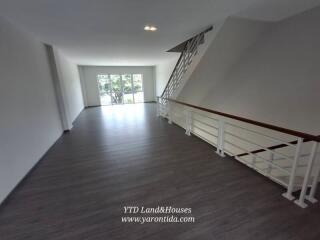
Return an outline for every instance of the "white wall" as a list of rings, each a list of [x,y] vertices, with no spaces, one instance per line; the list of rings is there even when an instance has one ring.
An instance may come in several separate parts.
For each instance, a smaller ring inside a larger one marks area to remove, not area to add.
[[[320,113],[319,109],[320,71],[319,65],[320,59],[320,33],[319,29],[320,15],[320,7],[272,25],[252,45],[245,49],[223,74],[217,75],[215,64],[222,64],[212,60],[217,54],[221,55],[220,61],[225,62],[229,60],[224,56],[233,54],[234,49],[225,49],[225,53],[221,53],[213,47],[209,49],[195,73],[188,82],[189,86],[184,89],[180,98],[188,102],[261,121],[315,134],[320,134]],[[243,34],[248,34],[247,30]]]
[[[82,93],[80,78],[78,67],[75,63],[71,62],[59,49],[54,48],[54,53],[55,61],[57,69],[58,76],[62,87],[62,94],[66,110],[67,118],[69,123],[72,127],[72,123],[83,109],[84,107],[84,103]]]
[[[80,66],[81,70],[82,80],[86,94],[86,100],[87,106],[95,106],[100,105],[99,93],[98,88],[97,82],[97,78],[96,78],[98,74],[115,74],[130,73],[134,74],[143,73],[143,78],[144,100],[146,102],[155,101],[155,88],[154,71],[154,67],[150,66],[133,67],[129,66],[120,67],[116,66]]]
[[[0,203],[25,175],[30,170],[57,139],[62,133],[62,128],[48,60],[45,46],[26,33],[16,28],[0,17],[0,110],[1,114],[0,121]]]
[[[179,99],[192,102],[192,103],[197,105],[202,103],[203,98],[211,92],[214,87],[219,84],[223,84],[223,82],[221,81],[243,54],[261,35],[270,25],[264,22],[248,20],[236,18],[229,18],[223,24],[207,51],[202,58],[189,79],[179,96]]]

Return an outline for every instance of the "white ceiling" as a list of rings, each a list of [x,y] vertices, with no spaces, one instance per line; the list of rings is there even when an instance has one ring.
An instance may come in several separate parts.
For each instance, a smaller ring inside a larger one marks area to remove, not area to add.
[[[265,1],[257,1],[249,6],[248,8],[238,13],[237,16],[246,18],[253,19],[268,21],[279,21],[294,15],[298,13],[302,12],[320,5],[320,0],[267,0]]]
[[[176,57],[176,53],[166,53],[165,51],[185,40],[208,26],[229,16],[234,15],[260,20],[276,21],[313,7],[320,4],[320,0],[0,0],[0,14],[12,22],[22,27],[33,34],[42,41],[56,46],[75,62],[82,65],[155,65]],[[144,24],[154,24],[158,27],[158,31],[154,33],[143,31]]]

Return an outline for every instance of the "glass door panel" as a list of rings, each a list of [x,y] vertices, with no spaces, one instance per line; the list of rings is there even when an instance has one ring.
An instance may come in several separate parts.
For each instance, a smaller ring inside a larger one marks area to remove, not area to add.
[[[143,75],[141,74],[98,74],[97,77],[98,86],[100,98],[101,105],[122,104],[127,104],[144,102],[143,81]]]
[[[139,103],[144,102],[143,84],[143,81],[142,74],[134,74],[132,75],[133,81],[133,85],[134,97],[135,103]]]
[[[112,100],[112,104],[122,104],[123,102],[123,97],[122,86],[121,79],[120,75],[110,75],[111,82],[111,86],[112,94],[111,92]]]
[[[121,75],[122,80],[123,92],[123,103],[125,104],[129,104],[134,103],[133,93],[132,88],[132,75],[130,74],[125,74]]]
[[[100,99],[100,104],[103,105],[111,105],[111,84],[110,80],[109,75],[98,75],[97,78],[99,91]]]

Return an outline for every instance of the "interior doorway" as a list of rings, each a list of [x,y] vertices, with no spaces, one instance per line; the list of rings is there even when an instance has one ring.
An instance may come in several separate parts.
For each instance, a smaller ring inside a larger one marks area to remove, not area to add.
[[[133,74],[126,73],[122,74],[97,74],[97,80],[101,105],[106,105],[127,104],[131,104],[144,102],[143,81],[143,74]]]

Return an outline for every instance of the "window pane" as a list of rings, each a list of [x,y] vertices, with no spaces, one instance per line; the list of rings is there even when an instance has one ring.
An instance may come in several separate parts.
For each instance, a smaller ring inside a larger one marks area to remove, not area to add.
[[[143,84],[143,78],[142,74],[133,74],[133,83],[134,97],[135,103],[139,103],[144,102]]]
[[[112,95],[112,104],[121,104],[123,101],[123,97],[122,88],[121,79],[120,75],[110,75],[112,91],[111,97]]]
[[[132,82],[131,75],[129,74],[126,74],[122,75],[122,77],[123,89],[124,93],[132,93]]]
[[[122,82],[124,98],[123,101],[125,104],[134,103],[133,99],[132,82],[132,75],[130,74],[124,74],[120,76],[122,77]]]
[[[142,78],[142,74],[133,74],[133,80],[134,92],[138,92],[143,91],[143,85]]]
[[[135,103],[140,103],[144,102],[144,93],[142,92],[136,92],[138,93],[134,93],[134,97]]]
[[[133,94],[132,93],[128,94],[125,94],[124,92],[124,99],[123,97],[124,103],[125,104],[129,104],[134,103],[133,98]]]
[[[109,75],[97,75],[97,77],[99,92],[101,105],[109,105],[111,104],[111,100],[110,89],[111,91]]]

